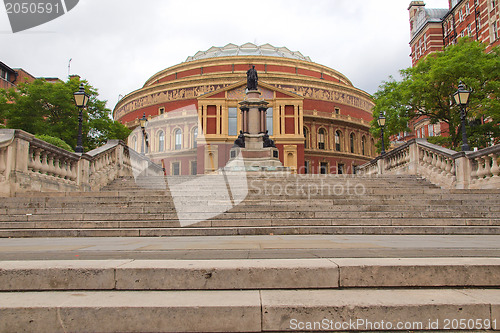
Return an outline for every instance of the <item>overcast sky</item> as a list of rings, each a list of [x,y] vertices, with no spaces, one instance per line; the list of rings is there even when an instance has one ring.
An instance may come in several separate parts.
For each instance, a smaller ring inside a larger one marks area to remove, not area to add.
[[[335,69],[346,75],[355,86],[370,93],[374,93],[382,81],[390,75],[397,75],[398,70],[410,66],[408,7],[410,0],[254,0],[248,1],[230,0],[81,0],[79,4],[67,14],[48,23],[24,32],[12,33],[5,9],[0,6],[0,60],[12,68],[23,68],[36,77],[57,77],[66,80],[68,73],[68,63],[71,58],[71,74],[79,74],[100,91],[101,99],[108,100],[108,107],[113,109],[120,95],[124,95],[142,87],[146,80],[159,71],[182,62],[199,51],[204,51],[213,46],[223,46],[229,43],[241,45],[247,42],[262,44],[269,43],[277,47],[283,46],[311,57],[312,61]],[[427,8],[448,8],[448,0],[426,0]]]

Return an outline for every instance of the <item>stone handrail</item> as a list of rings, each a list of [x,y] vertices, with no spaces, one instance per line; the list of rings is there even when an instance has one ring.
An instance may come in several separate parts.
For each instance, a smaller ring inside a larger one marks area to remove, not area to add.
[[[456,152],[430,143],[423,139],[414,139],[401,146],[357,168],[358,173],[370,175],[393,174],[410,174],[422,176],[431,182],[444,188],[469,189],[500,189],[500,170],[498,160],[500,156],[500,145],[490,147],[474,152]]]
[[[161,175],[163,171],[161,167],[151,162],[148,158],[133,151],[123,141],[111,140],[103,146],[84,154],[72,153],[38,139],[33,135],[20,130],[6,129],[0,129],[0,196],[13,196],[17,193],[43,191],[97,191],[119,177],[135,175],[134,169],[146,167],[149,174]]]

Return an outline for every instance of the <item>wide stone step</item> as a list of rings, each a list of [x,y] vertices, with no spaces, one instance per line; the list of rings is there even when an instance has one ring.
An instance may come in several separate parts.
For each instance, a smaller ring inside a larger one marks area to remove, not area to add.
[[[0,291],[96,290],[234,290],[257,289],[295,289],[395,288],[448,287],[500,287],[500,258],[372,258],[334,259],[257,259],[235,260],[66,260],[26,261],[0,261]]]
[[[25,238],[80,237],[166,237],[173,236],[177,237],[188,236],[230,236],[241,235],[245,236],[260,235],[500,235],[500,226],[478,225],[413,225],[409,226],[405,225],[339,225],[281,226],[244,226],[214,227],[202,225],[198,227],[192,226],[182,228],[174,227],[160,227],[156,228],[150,227],[137,228],[132,227],[126,228],[122,227],[100,228],[39,228],[35,227],[29,228],[14,228],[0,229],[0,238]]]
[[[283,216],[278,215],[274,217],[264,218],[260,217],[248,218],[243,216],[240,218],[225,214],[211,219],[204,219],[202,215],[192,214],[191,219],[184,218],[180,221],[175,217],[165,219],[150,217],[146,215],[137,220],[133,215],[127,221],[126,217],[121,219],[116,214],[113,218],[97,219],[66,219],[62,216],[58,219],[43,219],[39,216],[34,219],[17,221],[13,218],[7,221],[0,221],[0,230],[5,229],[95,229],[120,228],[126,229],[131,228],[177,228],[183,226],[187,226],[199,228],[218,227],[290,227],[295,226],[299,227],[318,226],[500,226],[500,217],[473,217],[463,218],[443,217],[439,218],[411,216],[404,217],[398,216],[391,217],[384,214],[378,217],[353,214],[352,216],[328,216],[315,218]]]
[[[447,330],[459,331],[462,327],[473,331],[498,329],[500,301],[500,290],[477,289],[463,290],[458,289],[384,290],[259,290],[237,291],[192,291],[46,292],[0,293],[0,308],[2,315],[0,331],[5,332],[210,332],[272,332],[295,331],[355,331],[380,330],[384,331]]]
[[[367,207],[363,209],[348,211],[327,210],[321,209],[315,210],[266,210],[246,212],[242,211],[234,212],[221,212],[221,208],[213,207],[213,209],[183,210],[182,215],[183,220],[204,220],[211,217],[207,213],[211,213],[215,220],[248,220],[249,225],[255,220],[279,220],[284,219],[303,220],[306,225],[308,220],[357,219],[431,219],[435,220],[444,219],[455,219],[464,221],[468,219],[484,219],[492,221],[491,223],[500,222],[500,212],[482,212],[459,209],[455,211],[449,210],[432,209],[427,211],[386,211],[382,208]],[[77,221],[133,221],[146,220],[169,221],[178,219],[177,213],[171,209],[168,213],[117,212],[113,213],[97,212],[65,213],[52,213],[42,214],[28,211],[24,214],[10,214],[0,215],[0,222],[40,222],[59,221],[64,222]]]
[[[0,308],[2,315],[0,331],[5,332],[208,332],[272,332],[295,331],[389,331],[448,330],[456,332],[463,328],[475,331],[497,329],[500,318],[500,290],[478,289],[465,290],[448,288],[439,290],[431,289],[410,290],[406,289],[369,290],[365,289],[341,290],[258,290],[236,291],[124,291],[44,292],[0,293]]]

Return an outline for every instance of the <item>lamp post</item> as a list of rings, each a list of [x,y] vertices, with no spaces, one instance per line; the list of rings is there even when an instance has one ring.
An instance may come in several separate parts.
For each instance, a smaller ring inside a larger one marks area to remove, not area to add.
[[[385,153],[384,133],[384,129],[386,121],[386,119],[384,115],[382,114],[380,114],[379,119],[378,117],[377,122],[379,126],[381,129],[381,136],[382,144],[381,155],[384,155]]]
[[[462,134],[462,151],[470,151],[470,147],[468,143],[467,135],[466,130],[466,109],[471,91],[465,89],[465,85],[460,81],[458,89],[453,96],[456,103],[460,107],[461,115],[460,113],[461,118]]]
[[[78,119],[79,123],[77,139],[77,145],[74,152],[83,154],[84,150],[82,144],[82,134],[83,112],[83,108],[85,108],[86,107],[89,100],[89,95],[85,93],[85,89],[83,83],[81,83],[78,91],[74,93],[74,98],[76,106],[79,108],[79,115]]]
[[[143,153],[147,152],[149,145],[147,134],[145,130],[146,126],[146,125],[148,121],[144,111],[143,116],[140,120],[140,126],[142,130],[143,135],[142,150],[141,148],[142,152]],[[144,149],[144,143],[146,146],[146,152]]]

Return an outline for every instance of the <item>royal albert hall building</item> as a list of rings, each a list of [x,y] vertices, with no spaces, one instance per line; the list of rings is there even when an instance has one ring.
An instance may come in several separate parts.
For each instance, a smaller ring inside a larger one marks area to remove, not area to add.
[[[128,145],[134,150],[146,153],[154,161],[164,166],[167,175],[190,175],[211,173],[225,166],[230,157],[230,150],[238,136],[242,125],[239,103],[246,98],[246,71],[254,65],[259,74],[258,88],[262,98],[269,103],[266,118],[267,131],[279,150],[279,157],[284,166],[298,173],[330,174],[352,173],[355,167],[369,161],[376,155],[374,141],[369,132],[373,103],[371,95],[354,87],[349,79],[334,69],[312,62],[310,58],[282,47],[275,47],[268,44],[259,46],[249,43],[241,46],[230,44],[223,47],[213,47],[206,51],[200,51],[182,63],[163,70],[152,76],[142,88],[130,93],[119,101],[113,112],[114,118],[134,130],[129,138]],[[145,139],[139,120],[145,114],[148,120]]]

